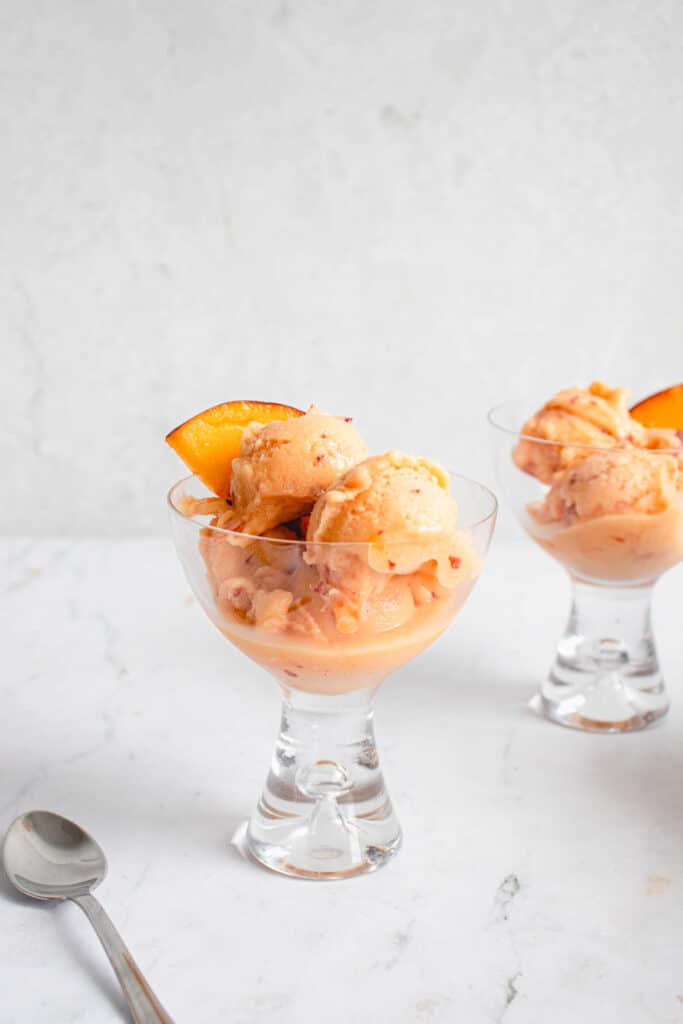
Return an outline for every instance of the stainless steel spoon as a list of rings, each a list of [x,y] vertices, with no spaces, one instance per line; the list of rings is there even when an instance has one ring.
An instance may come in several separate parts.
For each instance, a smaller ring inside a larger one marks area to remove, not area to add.
[[[107,867],[105,855],[97,843],[75,823],[54,813],[43,811],[32,811],[18,817],[9,828],[3,845],[3,863],[10,881],[22,894],[43,900],[71,899],[82,909],[93,926],[118,978],[136,1024],[173,1024],[172,1020],[160,1004],[106,913],[91,892],[105,878]]]

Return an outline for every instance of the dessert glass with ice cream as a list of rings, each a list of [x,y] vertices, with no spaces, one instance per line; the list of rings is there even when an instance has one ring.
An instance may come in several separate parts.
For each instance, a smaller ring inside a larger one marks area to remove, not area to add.
[[[246,841],[251,857],[277,872],[312,879],[343,878],[374,870],[389,860],[401,845],[401,830],[385,786],[374,737],[373,696],[387,675],[429,646],[449,624],[467,598],[479,573],[495,521],[496,499],[479,483],[448,475],[430,461],[396,452],[371,457],[351,424],[313,411],[298,419],[247,428],[233,466],[229,499],[218,498],[194,475],[178,482],[169,493],[173,534],[181,562],[203,609],[226,638],[275,677],[284,695],[280,731],[261,798],[248,826]]]
[[[665,715],[669,704],[656,653],[650,614],[652,590],[660,575],[683,559],[683,447],[675,430],[646,429],[629,414],[627,390],[595,383],[588,388],[569,388],[558,393],[531,417],[529,402],[508,402],[490,411],[489,421],[495,429],[497,470],[501,488],[530,537],[566,569],[572,581],[573,597],[568,624],[558,645],[555,660],[541,688],[538,703],[545,716],[561,724],[591,731],[617,732],[641,729]]]

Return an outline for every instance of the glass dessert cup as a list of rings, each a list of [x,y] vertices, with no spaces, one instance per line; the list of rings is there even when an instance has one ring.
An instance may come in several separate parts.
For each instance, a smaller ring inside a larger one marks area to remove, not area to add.
[[[663,457],[670,460],[673,453],[660,450],[617,451],[614,447],[601,448],[543,440],[520,433],[532,404],[515,400],[493,408],[487,418],[494,429],[496,469],[501,491],[529,536],[567,570],[572,583],[572,601],[567,627],[557,646],[555,658],[536,702],[546,718],[563,725],[593,732],[625,732],[645,728],[667,714],[669,702],[660,669],[651,624],[651,600],[655,582],[667,570],[683,559],[683,494],[679,491],[675,499],[660,511],[645,511],[643,505],[618,500],[630,472],[655,475]],[[520,441],[528,465],[542,466],[562,460],[568,468],[580,467],[588,456],[600,453],[601,475],[590,479],[581,492],[588,472],[579,470],[567,483],[570,503],[563,506],[568,515],[558,519],[547,513],[550,486],[518,466]],[[629,459],[641,463],[631,471]],[[603,501],[603,508],[594,509],[595,500]]]
[[[384,783],[374,735],[373,698],[384,678],[430,645],[443,632],[469,596],[486,553],[495,522],[496,499],[483,485],[455,476],[451,488],[459,508],[457,569],[447,588],[432,578],[433,595],[425,597],[417,577],[387,571],[387,553],[370,544],[326,543],[248,536],[209,525],[207,515],[188,514],[191,500],[207,497],[208,491],[195,476],[176,483],[169,493],[173,536],[180,559],[192,589],[212,622],[232,643],[272,674],[281,687],[283,700],[280,731],[262,795],[248,825],[245,844],[252,859],[279,873],[310,879],[340,879],[372,871],[386,863],[401,846],[401,830]],[[391,559],[415,559],[415,545],[391,544]],[[349,598],[330,606],[330,587]]]

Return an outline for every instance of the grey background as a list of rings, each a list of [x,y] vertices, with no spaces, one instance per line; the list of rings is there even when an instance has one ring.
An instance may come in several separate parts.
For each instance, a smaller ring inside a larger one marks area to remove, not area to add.
[[[168,428],[216,401],[245,397],[318,405],[353,418],[374,451],[396,446],[436,457],[456,469],[490,480],[484,412],[496,400],[603,377],[644,394],[681,378],[683,115],[683,6],[675,3],[403,0],[228,2],[224,0],[59,0],[2,0],[0,7],[0,311],[4,354],[0,385],[0,442],[7,496],[0,507],[0,530],[30,534],[114,535],[165,531],[163,492],[181,468],[162,440]]]

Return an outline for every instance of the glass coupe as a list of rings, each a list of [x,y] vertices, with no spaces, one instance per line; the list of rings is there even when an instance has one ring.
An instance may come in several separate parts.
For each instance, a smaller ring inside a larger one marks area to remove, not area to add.
[[[665,459],[678,452],[562,444],[523,435],[521,430],[532,404],[513,400],[491,410],[487,418],[494,429],[496,469],[501,491],[529,536],[567,570],[572,584],[572,602],[567,627],[557,646],[555,659],[540,689],[539,706],[544,716],[562,725],[595,732],[624,732],[645,728],[667,713],[669,703],[657,656],[651,623],[651,597],[657,578],[683,558],[683,494],[661,511],[641,510],[640,504],[618,499],[634,490],[635,474],[655,478]],[[543,515],[551,487],[519,467],[518,446],[523,443],[529,465],[559,461],[560,448],[564,463],[576,476],[564,476],[568,498],[561,507],[564,516]],[[588,467],[597,466],[601,471],[591,478]],[[601,455],[588,463],[588,456]]]
[[[209,516],[187,512],[210,493],[194,475],[178,482],[169,493],[172,531],[179,558],[199,603],[224,636],[276,678],[283,695],[281,725],[265,786],[246,833],[247,850],[256,861],[277,872],[307,879],[340,879],[375,870],[397,853],[402,833],[384,783],[374,735],[372,698],[387,675],[425,649],[443,632],[469,596],[486,553],[495,523],[496,499],[483,485],[454,475],[450,487],[459,509],[458,544],[467,555],[456,583],[442,588],[431,575],[389,573],[375,544],[319,543],[273,537],[252,537],[210,525]],[[360,620],[346,620],[344,609],[363,608]],[[415,558],[415,546],[397,554],[392,548],[392,558]],[[345,595],[344,600],[330,611],[330,593]]]

